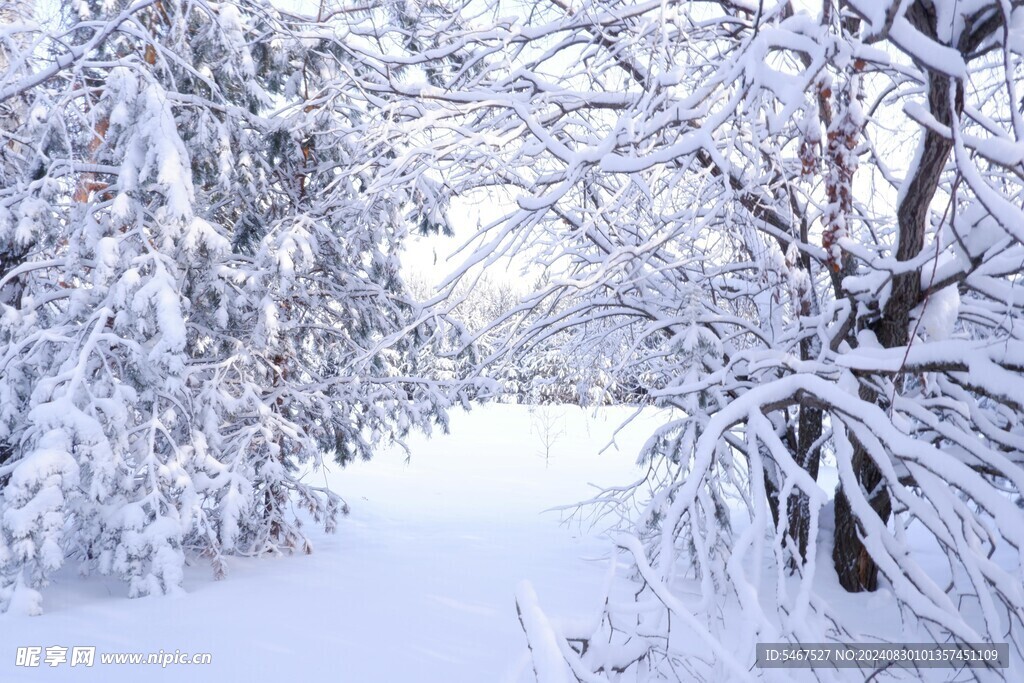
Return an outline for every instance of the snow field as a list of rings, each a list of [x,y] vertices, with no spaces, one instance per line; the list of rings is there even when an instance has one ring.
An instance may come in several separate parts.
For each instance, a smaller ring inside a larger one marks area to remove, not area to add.
[[[596,524],[562,523],[563,514],[549,509],[593,496],[594,485],[621,485],[640,478],[634,456],[652,430],[664,422],[664,413],[646,412],[616,435],[616,445],[601,452],[631,410],[624,408],[603,409],[595,413],[572,407],[530,407],[494,404],[453,414],[451,435],[416,436],[408,441],[409,455],[397,446],[384,449],[375,459],[308,475],[312,483],[330,482],[352,508],[333,536],[307,525],[315,550],[308,556],[231,558],[227,581],[215,582],[209,567],[199,560],[186,570],[184,596],[127,599],[125,585],[117,579],[77,576],[72,565],[64,568],[44,595],[46,612],[38,617],[0,615],[0,682],[41,681],[336,681],[342,683],[520,683],[534,680],[533,671],[560,683],[564,665],[544,643],[557,647],[556,634],[588,633],[599,610],[611,569],[612,542],[604,533],[608,520]],[[814,592],[843,617],[854,639],[927,642],[933,639],[901,615],[887,584],[871,595],[849,594],[840,589],[831,564],[831,503],[823,509]],[[98,652],[210,652],[212,665],[107,665],[14,667],[17,646],[94,645]],[[757,599],[770,612],[778,590],[799,591],[799,579],[791,576],[782,587],[770,557],[765,562]],[[671,634],[680,651],[706,657],[708,650],[679,623]],[[940,550],[917,545],[929,574],[949,576]],[[699,593],[699,583],[680,570],[671,585],[680,600]],[[529,629],[540,639],[531,662],[516,609],[518,597]],[[818,483],[830,498],[838,477],[834,465],[823,463]],[[629,605],[632,583],[616,581],[610,597],[621,605]],[[774,670],[771,680],[810,680],[808,670]],[[926,681],[950,681],[952,670],[925,670]],[[722,616],[740,609],[734,597],[723,597]],[[733,531],[739,535],[748,524],[743,513],[734,515]],[[618,578],[625,579],[629,563],[617,562]],[[913,672],[904,672],[898,680],[920,680]],[[546,424],[551,457],[544,459]]]
[[[327,479],[347,499],[352,511],[333,536],[307,525],[315,549],[312,555],[275,558],[231,558],[228,579],[216,583],[208,566],[198,561],[186,570],[185,596],[128,599],[122,581],[100,577],[80,578],[69,565],[44,594],[44,615],[37,617],[0,616],[0,681],[212,681],[329,680],[344,683],[483,683],[518,680],[526,673],[526,646],[514,607],[517,584],[529,580],[548,615],[570,619],[593,614],[607,573],[610,544],[595,530],[560,524],[561,513],[543,510],[592,495],[588,482],[610,485],[636,479],[635,453],[657,420],[646,415],[618,438],[619,448],[596,454],[630,411],[612,408],[595,416],[574,407],[543,407],[565,430],[553,443],[551,461],[545,464],[531,411],[523,406],[493,405],[453,415],[452,434],[410,439],[410,460],[399,447],[389,448],[371,461],[308,476]],[[14,667],[17,646],[95,645],[98,652],[210,652],[212,665],[109,665]]]

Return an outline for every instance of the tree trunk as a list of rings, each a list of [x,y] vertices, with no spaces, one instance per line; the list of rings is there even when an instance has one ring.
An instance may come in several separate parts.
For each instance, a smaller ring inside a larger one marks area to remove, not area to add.
[[[812,480],[817,480],[820,462],[820,444],[817,443],[821,437],[823,412],[808,405],[801,405],[799,414],[796,459],[798,464],[808,473]],[[814,532],[810,526],[810,507],[808,494],[798,490],[787,500],[789,520],[788,526],[789,532],[795,543],[797,552],[801,562],[806,562],[810,534]]]
[[[897,260],[906,261],[915,258],[923,248],[930,207],[952,146],[952,140],[927,129],[923,135],[918,164],[906,181],[907,185],[897,210],[898,228]],[[878,583],[878,567],[862,542],[863,531],[841,485],[836,493],[835,506],[836,521],[833,560],[841,585],[850,592],[874,591]],[[907,345],[910,338],[910,313],[921,301],[921,271],[900,273],[893,278],[891,294],[880,317],[871,327],[882,347],[893,348]],[[887,522],[891,514],[891,499],[880,471],[862,444],[853,438],[853,467],[858,483],[878,517]],[[929,71],[928,103],[930,112],[941,125],[951,126],[954,115],[959,119],[963,106],[963,92],[961,83],[944,74]],[[906,17],[923,33],[933,39],[937,37],[935,8],[929,1],[919,0],[909,8]],[[885,406],[890,397],[881,395],[868,384],[862,382],[859,394],[863,401]],[[957,47],[966,55],[975,36],[965,35]],[[955,113],[950,106],[951,88],[955,88]],[[896,377],[894,381],[897,393],[902,387],[902,378]]]

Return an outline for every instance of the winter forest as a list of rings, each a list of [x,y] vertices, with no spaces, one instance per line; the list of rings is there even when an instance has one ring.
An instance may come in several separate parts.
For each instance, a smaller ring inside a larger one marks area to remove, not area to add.
[[[1020,681],[1024,675],[1024,0],[0,0],[0,613],[0,680],[38,680],[16,647],[101,644],[100,650],[211,651],[210,667],[177,667],[169,680],[243,680],[228,651],[250,637],[278,646],[249,646],[250,681],[305,665],[305,680],[590,683],[677,681]],[[755,664],[757,643],[1008,644],[1008,665],[768,668]],[[47,667],[70,680],[147,680],[140,668],[103,666]],[[502,655],[475,661],[488,637]],[[504,552],[533,569],[486,558]]]

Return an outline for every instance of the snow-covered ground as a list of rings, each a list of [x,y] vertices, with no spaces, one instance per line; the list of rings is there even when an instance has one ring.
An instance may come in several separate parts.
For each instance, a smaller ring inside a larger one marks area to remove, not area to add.
[[[410,439],[410,459],[397,447],[344,469],[336,466],[326,475],[353,509],[333,536],[310,529],[316,552],[308,556],[232,560],[227,581],[213,582],[209,567],[199,562],[188,571],[185,596],[128,600],[123,582],[95,577],[83,579],[66,569],[45,592],[44,615],[37,617],[0,616],[0,682],[25,681],[331,681],[345,683],[483,683],[520,679],[527,665],[526,646],[515,610],[515,589],[524,579],[533,585],[547,614],[570,619],[592,616],[609,566],[610,546],[597,529],[562,524],[548,508],[585,498],[593,491],[587,483],[620,484],[636,478],[635,453],[658,421],[655,415],[641,417],[616,437],[618,447],[598,453],[630,411],[618,408],[595,415],[573,407],[529,408],[494,404],[453,416],[452,435]],[[98,658],[92,668],[64,664],[31,668],[14,666],[18,646],[95,646],[98,653],[175,651],[212,654],[211,665],[102,665]],[[552,457],[543,458],[546,440]]]
[[[373,460],[322,473],[352,507],[333,536],[308,528],[316,550],[309,556],[233,559],[227,581],[213,581],[209,566],[198,562],[187,572],[186,595],[129,600],[124,582],[98,577],[80,578],[68,567],[45,592],[45,613],[38,617],[0,615],[0,683],[27,681],[331,681],[335,683],[519,683],[532,680],[526,644],[517,616],[515,598],[524,580],[533,586],[545,614],[561,625],[595,618],[611,566],[612,546],[602,527],[562,522],[563,515],[548,509],[590,497],[595,485],[621,485],[639,478],[636,453],[665,414],[647,412],[615,434],[631,411],[622,407],[593,413],[577,408],[492,405],[453,415],[451,434],[411,438],[409,458],[397,447],[383,451]],[[818,591],[867,641],[877,638],[928,642],[928,635],[904,624],[887,588],[869,596],[845,594],[826,561],[830,554],[826,522],[819,556]],[[98,655],[93,666],[16,667],[17,647],[94,646]],[[99,653],[155,653],[211,653],[210,665],[101,664]],[[835,469],[825,466],[819,482],[827,492],[835,487]],[[766,573],[762,598],[769,601],[774,589],[774,575]],[[931,669],[928,680],[947,680],[948,670]],[[942,558],[936,554],[929,568],[939,571]],[[619,582],[617,591],[628,591],[630,583]]]

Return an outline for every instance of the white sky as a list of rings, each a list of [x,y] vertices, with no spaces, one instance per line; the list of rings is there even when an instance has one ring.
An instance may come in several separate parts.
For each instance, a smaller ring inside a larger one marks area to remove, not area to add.
[[[478,229],[500,218],[515,208],[512,198],[495,193],[478,192],[471,195],[454,199],[448,211],[449,220],[455,232],[455,236],[432,235],[428,236],[410,235],[402,259],[406,274],[420,274],[435,285],[460,266],[470,256],[477,241],[475,237]],[[518,281],[524,279],[523,270],[529,268],[530,259],[522,255],[512,260],[505,260],[491,268],[491,277],[497,281]]]

